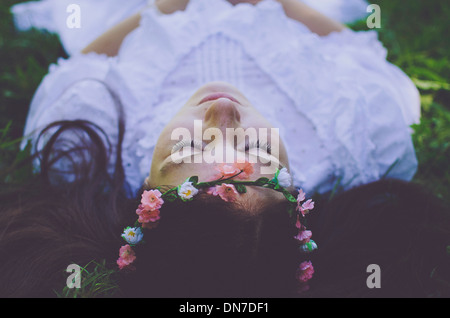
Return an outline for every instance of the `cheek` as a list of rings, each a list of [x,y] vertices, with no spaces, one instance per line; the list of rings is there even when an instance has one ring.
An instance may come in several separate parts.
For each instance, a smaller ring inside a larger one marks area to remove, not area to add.
[[[175,117],[172,120],[163,130],[161,133],[160,140],[167,143],[174,142],[178,141],[182,139],[189,139],[194,133],[196,125],[196,122],[203,119],[199,114],[198,114],[200,110],[196,112],[193,111],[189,112],[181,112]]]

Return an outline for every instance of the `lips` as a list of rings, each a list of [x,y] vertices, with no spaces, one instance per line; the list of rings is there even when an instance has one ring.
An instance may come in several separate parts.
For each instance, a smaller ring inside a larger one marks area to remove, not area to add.
[[[239,104],[240,104],[238,100],[237,100],[232,96],[228,94],[224,93],[214,93],[207,96],[200,101],[199,105],[206,102],[219,99],[220,98],[226,98],[230,100]]]

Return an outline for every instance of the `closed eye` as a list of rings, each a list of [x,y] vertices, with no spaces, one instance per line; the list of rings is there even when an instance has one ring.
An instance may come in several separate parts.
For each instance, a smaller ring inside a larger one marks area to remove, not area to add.
[[[201,150],[203,150],[203,142],[196,140],[192,140],[190,144],[191,147],[194,148]]]
[[[251,149],[257,148],[265,150],[268,154],[271,154],[271,146],[269,143],[265,142],[261,143],[259,139],[256,142],[254,141],[247,143],[246,143],[245,147],[245,151],[249,151]]]
[[[198,149],[199,150],[203,150],[203,143],[197,140],[187,140],[183,139],[175,144],[172,148],[172,153],[174,153],[182,148],[190,146],[192,148]]]

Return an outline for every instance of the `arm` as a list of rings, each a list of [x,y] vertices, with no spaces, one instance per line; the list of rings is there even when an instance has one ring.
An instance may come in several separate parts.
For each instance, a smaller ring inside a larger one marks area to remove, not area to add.
[[[344,30],[346,26],[330,18],[329,18],[300,1],[296,0],[276,0],[281,3],[286,14],[290,18],[298,21],[302,23],[306,26],[313,32],[321,36],[327,35],[332,32],[338,32]]]
[[[83,55],[91,52],[95,52],[99,54],[105,54],[109,56],[113,56],[117,55],[119,49],[125,37],[132,31],[140,25],[141,13],[137,13],[118,24],[107,31],[82,50]],[[184,10],[190,0],[157,0],[155,4],[160,12],[164,14],[169,14],[179,10]]]
[[[298,0],[277,0],[282,6],[287,16],[292,19],[296,20],[302,23],[309,28],[312,32],[316,33],[321,36],[327,35],[332,32],[336,31],[338,32],[344,30],[346,26],[334,20],[329,18],[321,13],[315,10],[304,3]],[[241,3],[249,3],[255,5],[262,0],[227,0],[234,5]]]
[[[107,31],[91,43],[85,48],[82,51],[83,55],[91,52],[95,52],[99,54],[105,54],[109,56],[113,56],[117,55],[119,49],[124,38],[133,30],[139,26],[141,16],[139,12],[118,24]]]

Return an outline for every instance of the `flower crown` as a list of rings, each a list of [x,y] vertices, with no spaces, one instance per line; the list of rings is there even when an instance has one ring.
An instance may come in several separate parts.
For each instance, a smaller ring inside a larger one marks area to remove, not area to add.
[[[247,162],[230,165],[223,164],[215,168],[220,172],[211,181],[199,182],[197,175],[187,179],[181,184],[162,193],[160,187],[150,190],[144,190],[141,197],[141,201],[136,211],[138,218],[133,227],[126,227],[121,236],[128,243],[120,248],[117,264],[121,270],[125,269],[134,270],[133,262],[136,258],[133,247],[144,242],[144,230],[155,228],[160,220],[160,211],[165,201],[172,202],[177,200],[190,201],[201,191],[214,196],[219,196],[223,201],[234,202],[240,193],[246,193],[246,186],[257,186],[272,189],[282,193],[290,203],[288,211],[289,215],[296,220],[295,225],[299,233],[294,237],[299,243],[299,252],[308,253],[318,248],[316,244],[311,238],[312,234],[300,221],[315,207],[312,199],[305,200],[305,192],[299,188],[296,199],[286,188],[291,186],[291,177],[286,168],[277,169],[272,179],[262,177],[254,181],[248,180],[254,171],[252,163]],[[312,278],[314,270],[310,260],[300,263],[296,273],[297,280],[300,284],[300,292],[308,289],[307,281]]]

